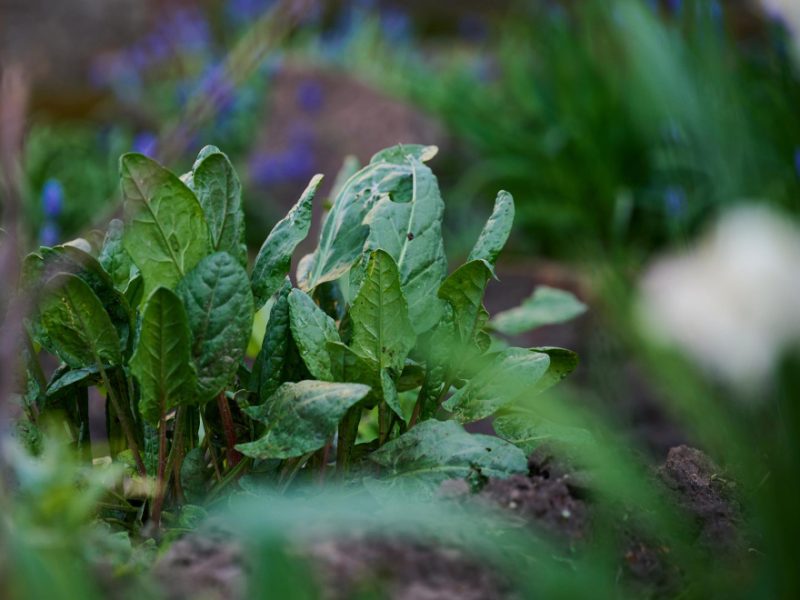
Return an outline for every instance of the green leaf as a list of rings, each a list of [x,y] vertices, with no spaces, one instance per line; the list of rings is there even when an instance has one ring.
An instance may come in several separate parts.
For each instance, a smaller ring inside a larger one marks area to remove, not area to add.
[[[108,314],[117,332],[122,349],[127,348],[131,335],[132,327],[130,307],[124,296],[116,289],[110,276],[93,256],[78,248],[68,245],[62,245],[52,248],[41,248],[41,262],[38,267],[38,285],[42,285],[55,275],[62,272],[74,274],[84,281],[93,291]]]
[[[99,367],[95,364],[90,366],[78,369],[70,369],[63,372],[56,372],[50,382],[48,383],[46,392],[48,396],[52,396],[73,385],[79,384],[84,385],[90,385],[95,383],[100,380]],[[111,369],[111,365],[104,365],[104,369]]]
[[[379,200],[388,194],[397,200],[408,201],[412,171],[411,166],[405,158],[398,163],[394,162],[398,153],[409,151],[412,157],[417,151],[415,146],[397,146],[378,153],[371,163],[351,176],[344,184],[336,196],[332,207],[323,223],[319,244],[308,272],[307,289],[312,289],[323,282],[336,280],[346,273],[361,254],[369,233],[369,227],[363,223],[366,216]]]
[[[145,156],[138,154],[124,154],[120,160],[122,190],[128,224],[123,244],[144,277],[144,294],[147,298],[155,288],[162,286],[173,289],[184,275],[210,252],[209,232],[201,206],[192,191],[173,174]]]
[[[113,219],[109,224],[102,248],[98,258],[99,262],[111,278],[116,289],[124,294],[139,271],[133,262],[129,254],[123,246],[124,230],[124,223],[118,219]]]
[[[452,412],[460,422],[467,423],[488,417],[502,407],[515,400],[519,395],[530,391],[538,384],[548,370],[550,360],[549,355],[520,348],[511,348],[497,355],[494,360],[447,400],[442,406]]]
[[[177,406],[195,403],[196,375],[191,363],[191,352],[192,342],[186,312],[179,297],[168,288],[159,287],[148,297],[143,310],[140,332],[130,364],[131,371],[139,382],[141,389],[139,408],[142,415],[149,423],[155,425],[166,412]]]
[[[119,364],[122,360],[119,338],[108,314],[91,288],[78,276],[62,272],[50,279],[47,284],[40,311],[41,324],[59,356],[64,362],[74,368],[106,363]]]
[[[213,251],[223,251],[235,258],[242,267],[247,267],[247,250],[245,242],[245,223],[241,195],[241,183],[228,157],[214,146],[206,146],[200,152],[192,168],[192,175],[187,184],[194,192],[204,212],[211,238],[211,247]]]
[[[470,261],[480,259],[484,260],[491,264],[494,264],[500,252],[503,248],[509,236],[513,223],[515,211],[513,197],[508,192],[500,191],[497,196],[491,216],[482,230],[467,260]]]
[[[579,364],[578,355],[574,352],[563,348],[555,347],[535,347],[530,350],[537,352],[547,354],[550,358],[550,364],[548,370],[529,395],[533,395],[541,393],[558,383],[569,375]]]
[[[401,419],[405,418],[404,412],[400,403],[397,387],[390,373],[387,369],[382,369],[380,372],[380,387],[382,396],[389,408],[397,414]]]
[[[257,441],[236,445],[237,450],[250,457],[261,459],[277,458],[282,459],[300,456],[321,448],[334,433],[339,422],[350,407],[354,406],[369,393],[369,387],[361,384],[312,381],[303,381],[296,383],[284,383],[269,401],[263,419],[267,427],[265,434]]]
[[[557,424],[540,418],[529,410],[513,408],[494,418],[492,422],[493,428],[499,436],[518,447],[527,455],[531,454],[537,447],[544,443],[552,444],[553,442],[562,443],[571,448],[582,445],[588,445],[594,443],[594,439],[591,433],[585,429]]]
[[[206,401],[221,393],[233,379],[244,356],[251,331],[254,313],[252,293],[248,276],[236,259],[226,252],[218,252],[203,259],[179,284],[176,291],[185,307],[192,336],[192,358],[197,374],[197,391],[201,401]]]
[[[493,273],[490,265],[485,260],[477,259],[463,265],[447,277],[439,289],[438,296],[448,302],[453,310],[453,318],[459,338],[462,344],[472,344],[488,320],[488,315],[483,307],[483,298],[487,284]]]
[[[370,160],[370,164],[375,164],[385,162],[396,164],[404,164],[410,156],[420,162],[427,162],[435,157],[438,152],[438,147],[431,145],[409,144],[400,144],[381,150],[372,156]]]
[[[265,402],[277,389],[283,381],[283,373],[289,347],[290,334],[290,322],[288,298],[291,289],[291,285],[287,278],[282,289],[278,292],[276,301],[270,312],[265,335],[261,348],[255,360],[250,381],[250,390],[258,395],[260,403]]]
[[[264,242],[257,256],[251,277],[253,292],[257,308],[261,307],[279,288],[289,272],[292,256],[298,244],[306,238],[311,222],[313,198],[322,180],[322,175],[315,175],[296,204],[283,219],[276,224]]]
[[[531,296],[525,300],[520,306],[497,314],[491,321],[491,325],[496,331],[508,335],[517,335],[545,325],[561,323],[574,318],[584,313],[588,307],[569,292],[545,286],[539,286]]]
[[[375,390],[380,390],[381,384],[378,370],[372,361],[358,354],[351,348],[340,342],[328,342],[326,345],[331,358],[331,368],[335,381],[353,382],[368,385]]]
[[[408,315],[406,301],[401,290],[397,266],[391,256],[382,250],[377,250],[371,254],[367,267],[364,280],[351,308],[350,314],[353,324],[353,337],[351,346],[354,351],[374,362],[379,370],[390,368],[398,374],[402,371],[408,353],[414,345],[416,339]]]
[[[185,495],[190,502],[202,502],[205,498],[208,487],[212,477],[212,472],[208,467],[204,457],[205,453],[202,448],[193,448],[186,455],[180,467],[180,476],[181,486]]]
[[[401,286],[407,299],[409,315],[416,333],[427,331],[438,321],[441,311],[441,304],[435,294],[447,272],[447,264],[442,238],[441,229],[444,207],[436,179],[430,169],[411,157],[407,162],[412,176],[412,190],[410,202],[399,202],[387,195],[380,199],[366,217],[364,222],[371,228],[365,248],[369,250],[381,249],[389,253],[396,262],[399,270]]]
[[[383,486],[421,493],[427,495],[433,495],[444,480],[462,478],[476,472],[488,477],[506,477],[516,473],[527,473],[527,459],[523,452],[511,444],[496,437],[469,433],[453,421],[428,420],[419,424],[370,455],[370,459],[386,469],[382,474]]]
[[[293,289],[288,296],[290,315],[290,326],[293,338],[304,361],[311,374],[318,380],[331,381],[335,379],[332,372],[331,358],[327,346],[327,342],[339,342],[340,338],[334,320],[330,317],[305,293],[297,289]]]

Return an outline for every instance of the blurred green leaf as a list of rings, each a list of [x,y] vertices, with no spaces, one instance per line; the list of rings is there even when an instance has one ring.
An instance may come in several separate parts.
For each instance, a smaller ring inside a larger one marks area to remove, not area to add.
[[[495,314],[490,323],[492,328],[501,333],[508,335],[517,335],[542,326],[566,322],[584,313],[587,309],[586,305],[579,301],[572,293],[546,286],[539,286],[531,296],[523,301],[520,306]]]

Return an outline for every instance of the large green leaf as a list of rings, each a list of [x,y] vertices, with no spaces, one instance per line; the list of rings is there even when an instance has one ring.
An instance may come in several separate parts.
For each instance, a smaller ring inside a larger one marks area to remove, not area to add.
[[[417,425],[407,432],[371,454],[370,459],[386,469],[382,473],[383,486],[430,495],[434,494],[442,482],[448,479],[463,478],[474,473],[489,477],[503,477],[527,471],[527,460],[523,452],[508,442],[492,436],[468,433],[459,425],[452,421],[428,420]]]
[[[275,391],[283,381],[284,367],[286,361],[291,333],[290,328],[290,318],[288,298],[291,289],[291,285],[287,278],[278,294],[270,313],[265,335],[259,352],[255,360],[250,381],[250,390],[258,395],[261,403],[265,402]]]
[[[139,272],[123,245],[124,233],[124,223],[118,219],[112,219],[109,224],[102,248],[97,260],[109,275],[114,285],[120,292],[125,293],[132,281]]]
[[[416,337],[408,317],[407,305],[400,286],[398,270],[393,258],[383,250],[376,250],[370,256],[364,279],[351,308],[350,315],[353,325],[352,349],[377,364],[379,369],[391,368],[399,375],[403,368],[406,356],[414,345]]]
[[[179,284],[176,290],[186,310],[193,340],[192,357],[198,376],[197,389],[200,400],[209,400],[222,391],[232,380],[244,355],[252,328],[254,305],[248,276],[236,259],[226,252],[218,252],[203,259]]]
[[[413,146],[398,146],[382,151],[375,155],[369,165],[358,171],[347,180],[336,195],[331,209],[324,221],[319,243],[308,272],[307,286],[309,290],[324,282],[338,279],[347,272],[363,251],[369,232],[369,227],[363,223],[366,216],[377,202],[387,194],[396,201],[408,202],[410,197],[412,170],[406,155],[426,161],[436,153],[431,147]]]
[[[42,285],[57,274],[64,272],[74,274],[84,281],[93,291],[108,314],[120,340],[120,344],[123,351],[128,348],[131,336],[132,326],[132,317],[129,305],[124,296],[116,289],[110,276],[93,256],[78,248],[70,245],[61,245],[51,248],[41,248],[41,261],[34,271],[38,270],[38,274],[35,278],[38,285]]]
[[[86,282],[77,276],[69,273],[61,273],[53,277],[47,282],[40,310],[40,322],[55,350],[61,359],[73,368],[78,368],[107,363],[119,364],[122,359],[119,337],[108,314],[98,298]]]
[[[389,253],[398,265],[402,289],[407,299],[409,315],[415,331],[419,333],[429,330],[438,320],[441,312],[441,303],[435,294],[447,272],[447,264],[441,233],[444,206],[435,177],[430,169],[415,159],[409,157],[408,162],[412,177],[411,201],[401,202],[387,195],[380,199],[366,217],[364,222],[371,228],[365,248],[369,250],[382,249]]]
[[[130,369],[140,384],[141,394],[139,405],[142,416],[153,425],[169,410],[177,406],[190,404],[196,401],[196,374],[191,363],[191,352],[192,344],[187,315],[179,297],[168,288],[159,287],[150,296],[144,305],[139,336],[130,363]]]
[[[162,286],[173,289],[184,275],[209,253],[210,245],[208,227],[200,204],[192,191],[173,174],[145,156],[138,154],[124,154],[120,160],[122,190],[128,224],[123,245],[143,275],[144,281],[144,294],[147,298],[155,288]]]
[[[508,335],[517,335],[536,328],[546,325],[561,323],[574,318],[584,313],[587,307],[569,292],[545,286],[539,286],[532,295],[519,306],[497,314],[491,319],[491,325],[496,331]]]
[[[559,347],[535,347],[530,350],[537,352],[547,354],[550,359],[549,368],[545,374],[530,393],[532,395],[540,393],[555,385],[568,376],[579,364],[578,356],[575,352]]]
[[[290,315],[290,326],[293,338],[304,361],[311,374],[318,380],[329,381],[334,381],[330,354],[327,346],[327,342],[339,342],[340,338],[334,320],[325,313],[313,300],[310,296],[298,289],[294,289],[290,293],[288,298]]]
[[[484,259],[477,259],[463,265],[447,277],[439,289],[438,296],[450,304],[453,311],[453,318],[458,336],[462,344],[472,344],[488,320],[488,315],[483,307],[483,298],[487,284],[492,275],[492,268]]]
[[[262,407],[254,407],[253,414],[258,413],[266,425],[266,431],[260,439],[253,442],[236,445],[237,450],[248,456],[261,459],[277,458],[282,459],[300,456],[321,448],[334,433],[338,424],[348,409],[364,398],[369,392],[369,387],[361,384],[312,381],[303,381],[296,383],[285,383],[276,391],[262,411]]]
[[[283,219],[276,224],[264,242],[257,256],[251,277],[253,292],[257,308],[261,307],[279,288],[289,272],[292,256],[298,244],[303,241],[308,234],[311,222],[313,198],[322,180],[322,175],[315,175],[296,204]]]
[[[489,416],[524,393],[533,389],[545,375],[550,364],[549,355],[520,348],[511,348],[502,352],[464,386],[451,396],[442,406],[451,411],[461,423],[472,422]]]
[[[245,222],[241,196],[241,183],[228,157],[215,146],[206,146],[200,152],[192,168],[191,176],[186,183],[194,192],[203,209],[210,233],[212,250],[226,252],[235,258],[243,268],[247,266],[247,250],[245,242]]]
[[[482,259],[493,265],[503,248],[509,236],[513,223],[515,211],[513,197],[508,192],[500,191],[497,196],[492,214],[482,230],[467,260],[469,261]]]

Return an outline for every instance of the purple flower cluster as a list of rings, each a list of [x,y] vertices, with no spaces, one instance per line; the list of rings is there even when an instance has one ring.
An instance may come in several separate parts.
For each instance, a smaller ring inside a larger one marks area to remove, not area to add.
[[[290,136],[290,142],[288,148],[282,151],[274,152],[267,152],[254,155],[249,161],[249,174],[252,181],[257,184],[263,186],[281,183],[302,181],[306,180],[314,174],[316,161],[313,145],[314,140],[312,132],[303,126],[295,126]]]
[[[49,246],[55,245],[59,242],[61,233],[58,223],[58,218],[63,211],[64,199],[64,191],[61,183],[58,179],[51,178],[46,181],[42,189],[41,196],[41,204],[45,219],[39,233],[39,240],[42,245]]]

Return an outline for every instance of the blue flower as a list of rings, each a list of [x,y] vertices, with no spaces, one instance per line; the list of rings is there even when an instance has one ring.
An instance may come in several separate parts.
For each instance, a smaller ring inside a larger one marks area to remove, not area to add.
[[[158,140],[156,135],[151,132],[141,132],[135,136],[132,145],[132,150],[151,157],[155,154]]]
[[[48,218],[54,218],[59,216],[63,210],[64,194],[63,186],[58,179],[50,178],[45,183],[42,190],[41,200],[44,213]]]
[[[686,196],[682,187],[678,186],[669,186],[664,193],[664,206],[668,215],[672,217],[679,217],[685,212],[686,204]]]
[[[40,230],[39,239],[40,244],[44,246],[56,246],[60,240],[61,234],[59,226],[55,223],[51,221],[46,221]]]
[[[668,0],[667,3],[668,9],[670,13],[677,16],[681,14],[683,6],[682,0]]]
[[[263,14],[274,2],[274,0],[229,0],[225,11],[231,21],[238,25],[250,22]]]
[[[388,8],[382,12],[380,21],[383,33],[387,40],[391,42],[407,41],[410,36],[412,28],[412,22],[407,12],[397,8]]]
[[[296,93],[296,101],[300,108],[306,112],[311,113],[316,113],[322,108],[324,97],[324,92],[319,82],[312,80],[304,80],[298,87]]]

